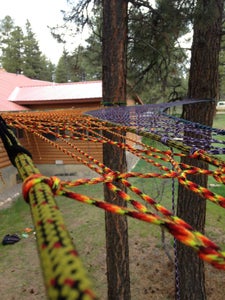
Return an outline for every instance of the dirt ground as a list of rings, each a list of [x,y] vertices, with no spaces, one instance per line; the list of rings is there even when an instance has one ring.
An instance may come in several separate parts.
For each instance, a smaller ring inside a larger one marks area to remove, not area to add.
[[[139,224],[129,231],[129,240],[131,295],[131,300],[168,300],[175,299],[175,267],[173,261],[171,261],[163,248],[160,236],[160,229],[144,224]],[[22,238],[17,244],[5,246],[0,245],[0,300],[46,300],[45,290],[36,245],[35,235],[31,233],[28,238]],[[70,206],[66,207],[63,212],[68,223],[66,225],[74,241],[76,248],[93,283],[94,289],[100,300],[107,300],[106,260],[104,234],[104,212],[99,213],[98,209],[88,208],[83,209],[75,214],[73,207],[74,203]],[[213,268],[206,263],[206,287],[208,300],[225,300],[224,285],[225,272]],[[225,244],[224,230],[212,228],[208,228],[211,234],[216,235],[216,242]],[[173,259],[173,249],[170,235],[166,235],[167,251]],[[6,202],[1,208],[7,207],[10,203]],[[99,241],[99,236],[104,237]]]
[[[130,242],[130,264],[131,284],[132,300],[144,300],[151,299],[158,300],[175,299],[174,292],[174,266],[160,246],[159,242],[155,237],[149,238],[147,242],[144,236],[143,238],[133,238]],[[29,238],[23,239],[17,244],[1,247],[1,251],[7,252],[7,256],[11,257],[10,263],[6,264],[1,262],[0,288],[1,294],[0,300],[39,300],[46,299],[44,287],[40,269],[39,260],[36,250],[36,244],[34,236],[30,234]],[[91,253],[93,250],[91,245],[87,241],[87,247],[82,249],[82,259],[85,260],[85,266],[93,280],[99,299],[103,300],[107,299],[107,292],[106,273],[104,247],[101,247],[97,250],[94,262]],[[206,268],[206,281],[208,300],[224,300],[224,272],[207,265]],[[20,242],[20,250],[17,250]],[[169,249],[171,255],[172,248]]]

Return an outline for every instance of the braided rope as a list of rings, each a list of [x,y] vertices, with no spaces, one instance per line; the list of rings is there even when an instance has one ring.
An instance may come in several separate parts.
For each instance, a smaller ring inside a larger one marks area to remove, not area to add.
[[[44,137],[40,132],[45,133],[50,133],[58,138],[62,138],[68,144],[69,142],[65,139],[69,138],[73,140],[87,140],[92,142],[109,143],[125,149],[137,156],[149,162],[148,158],[145,158],[142,154],[151,156],[155,159],[160,159],[166,161],[166,159],[159,156],[152,152],[159,153],[164,155],[171,154],[170,150],[164,151],[159,150],[153,147],[149,147],[146,145],[128,138],[126,139],[135,142],[137,146],[145,147],[142,149],[133,149],[129,144],[118,143],[114,141],[109,140],[103,137],[97,132],[88,129],[88,131],[94,133],[95,137],[85,135],[84,133],[78,133],[73,127],[61,127],[66,130],[70,130],[73,128],[72,132],[76,132],[78,136],[64,135],[54,132],[55,126],[52,131],[50,128],[53,121],[49,120],[49,124],[48,128],[39,124],[41,122],[34,123],[33,119],[27,123],[21,120],[19,121],[15,118],[10,117],[8,120],[13,126],[17,126],[18,128],[22,128],[33,133],[42,139],[58,148],[63,151],[63,150],[59,145],[55,144],[51,141]],[[220,166],[224,164],[222,160],[209,154],[205,151],[197,149],[195,149],[193,153],[193,148],[183,145],[176,141],[167,140],[167,144],[172,147],[176,148],[182,151],[182,153],[174,153],[174,156],[184,156],[192,154],[190,157],[198,159],[203,160],[211,164],[216,166]],[[94,119],[86,117],[81,118],[80,115],[72,120],[68,121],[74,123],[76,120],[76,124],[82,121],[84,125],[79,125],[80,128],[86,129],[90,127],[99,123]],[[113,130],[114,126],[110,131],[109,125],[107,122],[103,122],[104,125],[98,127],[97,130],[107,130],[113,134],[120,135]],[[139,132],[145,136],[155,139],[161,142],[161,137],[156,135],[143,132]],[[132,128],[121,126],[115,128],[132,132]],[[96,136],[102,137],[97,139]]]
[[[147,210],[146,206],[135,200],[132,200],[130,196],[124,192],[120,191],[119,189],[115,190],[115,186],[110,184],[115,177],[115,174],[109,174],[105,177],[105,181],[108,187],[114,191],[119,193],[120,197],[125,201],[129,201],[136,210],[133,210],[125,207],[121,207],[113,204],[98,200],[85,195],[76,193],[64,187],[64,183],[56,177],[47,177],[40,174],[36,174],[28,177],[23,186],[23,194],[25,199],[27,200],[30,189],[43,182],[49,185],[55,195],[65,196],[83,203],[95,206],[109,212],[127,216],[146,222],[156,225],[165,227],[171,235],[172,234],[179,241],[195,250],[200,258],[214,266],[216,268],[225,270],[225,253],[215,243],[199,232],[194,230],[190,225],[181,219],[174,215],[161,205],[157,204],[157,209],[163,214],[163,218]],[[92,183],[95,181],[92,178]],[[103,180],[96,180],[99,182]],[[67,186],[66,182],[65,186]]]
[[[40,176],[38,169],[34,167],[31,158],[24,154],[19,154],[16,158],[16,165],[24,181],[25,186],[29,189],[24,195],[27,202],[29,202],[36,233],[38,250],[39,252],[48,299],[82,299],[87,300],[96,299],[95,295],[92,290],[91,285],[84,269],[81,261],[74,246],[71,238],[66,228],[61,214],[58,208],[52,193],[52,189],[54,192],[54,185],[49,187],[49,182],[46,180],[39,180]],[[30,175],[36,181],[35,185],[30,184],[29,177]]]
[[[32,214],[36,229],[38,246],[48,294],[50,299],[62,299],[70,294],[72,299],[95,299],[94,295],[90,288],[75,249],[66,230],[60,213],[52,195],[62,195],[84,203],[96,206],[109,212],[127,216],[156,225],[162,226],[179,241],[195,250],[200,258],[219,269],[225,270],[225,254],[217,245],[202,234],[194,230],[191,226],[164,207],[154,201],[155,200],[130,183],[128,179],[134,177],[145,178],[176,179],[188,189],[220,206],[225,208],[225,198],[187,179],[188,174],[204,174],[212,177],[218,182],[225,184],[225,163],[220,159],[204,151],[188,146],[156,133],[146,132],[139,130],[139,133],[143,135],[182,151],[182,153],[173,153],[169,150],[163,151],[146,145],[140,142],[134,142],[142,149],[134,149],[126,143],[120,143],[107,139],[101,134],[101,130],[108,131],[118,136],[117,130],[125,131],[136,133],[136,129],[107,122],[103,122],[91,117],[74,116],[67,113],[63,116],[57,113],[29,114],[8,115],[7,119],[8,123],[17,128],[22,128],[62,151],[98,173],[101,177],[90,179],[81,179],[70,182],[64,182],[55,177],[47,177],[32,169],[32,160],[25,154],[19,154],[16,158],[16,165],[24,180],[23,190],[24,198],[30,203]],[[158,168],[162,173],[149,172],[144,174],[135,172],[131,172],[122,174],[112,170],[75,145],[70,140],[81,140],[93,142],[108,143],[124,149]],[[71,191],[69,188],[84,184],[96,184],[103,183],[112,191],[117,194],[125,201],[131,204],[134,209],[118,206]],[[216,170],[205,170],[175,161],[174,157],[180,157],[185,156],[205,161],[216,167]],[[139,202],[113,184],[113,181],[120,181],[130,190],[155,209],[159,215],[150,211],[147,206]],[[43,136],[44,133],[51,133],[71,147],[71,151]],[[173,165],[172,170],[160,162]],[[59,132],[67,130],[73,133],[72,135]],[[88,128],[90,135],[81,131]]]
[[[136,134],[137,132],[137,126],[126,126],[119,124],[113,124],[112,122],[104,121],[100,121],[93,117],[75,115],[70,111],[67,112],[41,113],[37,114],[33,113],[20,113],[16,115],[10,114],[4,114],[5,118],[9,124],[11,123],[13,127],[16,123],[16,122],[20,122],[20,125],[17,124],[20,129],[25,122],[27,127],[32,127],[43,132],[48,132],[46,125],[55,129],[70,130],[72,129],[78,136],[81,134],[75,129],[79,128],[86,129],[96,126],[99,130],[111,130],[115,134],[115,129],[133,133]],[[166,141],[166,145],[182,152],[181,156],[185,154],[189,154],[193,151],[194,147],[188,146],[184,144],[169,137],[167,137]],[[221,160],[217,158],[203,150],[198,150],[199,159],[203,159],[211,164],[214,162],[217,166],[221,164]],[[160,132],[156,133],[152,132],[148,132],[139,128],[137,133],[142,136],[149,137],[150,139],[162,142],[162,136]],[[224,136],[224,132],[221,130],[216,132]],[[78,139],[82,137],[80,137],[72,137],[72,139]],[[94,139],[86,136],[86,140]],[[99,142],[99,137],[94,141]],[[95,132],[95,137],[99,135],[99,134]],[[58,133],[57,137],[61,136]],[[135,143],[138,145],[138,142]],[[42,124],[46,126],[40,125]]]
[[[131,173],[126,177],[138,176],[141,178],[150,178],[154,177],[163,178],[168,178],[177,177],[180,183],[194,192],[205,198],[222,206],[225,206],[225,198],[210,191],[206,188],[198,185],[191,181],[188,181],[186,177],[189,174],[199,174],[212,175],[219,182],[223,183],[225,177],[223,176],[224,170],[223,165],[218,169],[214,172],[182,164],[180,165],[173,160],[171,160],[171,150],[163,151],[159,152],[164,155],[164,157],[155,154],[151,151],[156,151],[156,149],[152,148],[150,149],[144,150],[144,153],[150,155],[155,159],[159,159],[163,161],[172,163],[174,168],[178,170],[177,173],[171,171],[166,167],[158,163],[151,159],[144,157],[140,154],[136,155],[150,163],[159,168],[168,172],[167,174],[153,174],[155,173],[147,174],[139,174],[132,175]],[[41,135],[38,133],[37,129],[31,129],[23,125],[23,128],[25,128],[60,150],[86,165],[93,170],[100,174],[105,172],[107,173],[112,171],[88,154],[78,148],[72,143],[63,138],[60,134],[56,133],[48,128],[44,131],[59,137],[79,153],[90,161],[94,163],[94,165],[76,155],[72,152],[63,148],[63,147]],[[209,157],[205,151],[199,150],[191,154],[190,157],[205,160],[209,162],[214,165],[218,165],[219,163],[218,159]],[[107,142],[129,150],[133,147],[128,146],[127,144],[117,143],[108,139],[107,138]],[[88,123],[90,123],[92,119],[88,118]],[[181,172],[181,168],[185,168],[185,171]],[[135,149],[135,155],[139,152]],[[129,186],[128,181],[125,185]],[[100,140],[100,142],[106,142],[104,139],[104,141]],[[39,126],[39,129],[42,128],[44,127]],[[103,127],[104,131],[107,128]],[[84,117],[82,120],[84,121]],[[96,169],[96,165],[98,166]]]
[[[154,173],[141,174],[137,174],[133,175],[130,173],[126,175],[122,175],[127,177],[138,176],[141,178],[149,178],[153,177],[164,178],[168,178],[177,177],[180,183],[194,192],[207,199],[218,204],[223,207],[225,207],[225,198],[212,192],[206,188],[202,187],[191,181],[186,178],[188,174],[198,174],[213,175],[215,179],[219,182],[225,182],[225,176],[222,177],[224,168],[216,170],[215,172],[201,169],[196,167],[181,164],[181,167],[186,169],[181,173],[179,175],[180,169],[179,165],[175,161],[171,159],[171,151],[160,152],[166,156],[164,157],[154,154],[152,154],[149,150],[144,152],[152,156],[156,159],[160,159],[166,162],[171,162],[176,169],[177,167],[179,171],[178,173],[171,171],[166,167],[148,158],[145,158],[141,155],[137,155],[140,157],[149,162],[153,163],[154,166],[158,167],[163,170],[167,171],[168,173],[163,175]],[[72,152],[63,148],[63,147],[41,135],[33,128],[31,131],[45,141],[49,143],[60,150],[86,165],[95,171],[100,174],[104,172],[111,172],[111,170],[88,154],[83,151],[70,142],[63,138],[62,135],[54,133],[55,132],[48,129],[47,128],[47,132],[62,138],[64,142],[69,145],[79,153],[85,157],[100,168],[97,168],[86,161]],[[206,154],[205,156],[205,151],[199,150],[201,151],[196,151],[189,157],[196,158],[202,158],[205,160],[210,160],[211,164],[217,165],[218,163],[216,159],[210,159]],[[127,144],[118,143],[111,141],[111,143],[118,146],[126,149],[130,149]],[[130,186],[128,182],[122,182],[128,187]],[[108,138],[106,142],[110,142]]]

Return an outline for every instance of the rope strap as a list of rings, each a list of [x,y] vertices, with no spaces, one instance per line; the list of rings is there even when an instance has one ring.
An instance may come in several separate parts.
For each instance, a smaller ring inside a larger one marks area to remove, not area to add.
[[[32,157],[29,151],[24,148],[20,145],[19,146],[18,142],[8,126],[7,125],[2,117],[0,115],[0,136],[1,138],[8,155],[9,158],[12,164],[15,166],[15,160],[16,156],[20,153],[24,153],[31,157]]]

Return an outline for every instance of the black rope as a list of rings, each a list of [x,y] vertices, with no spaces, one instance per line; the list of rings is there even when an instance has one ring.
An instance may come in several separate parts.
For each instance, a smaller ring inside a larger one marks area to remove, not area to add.
[[[32,156],[30,152],[20,145],[19,144],[16,138],[10,129],[7,125],[4,119],[0,116],[0,136],[4,145],[5,149],[12,164],[15,166],[15,159],[16,157],[19,153],[24,154],[22,153],[26,154],[32,158]]]

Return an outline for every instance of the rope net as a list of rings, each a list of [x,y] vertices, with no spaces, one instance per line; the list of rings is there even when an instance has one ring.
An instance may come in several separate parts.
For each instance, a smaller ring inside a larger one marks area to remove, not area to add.
[[[90,112],[86,115],[78,115],[72,110],[59,111],[6,113],[2,114],[0,134],[5,147],[12,162],[17,168],[23,180],[23,197],[30,205],[35,227],[37,234],[37,241],[48,295],[50,299],[71,295],[67,299],[84,299],[96,299],[88,280],[55,201],[53,196],[65,196],[74,200],[97,207],[109,212],[130,217],[165,228],[169,233],[182,243],[192,248],[200,258],[209,263],[216,268],[225,270],[225,252],[217,245],[204,235],[196,230],[131,182],[135,178],[140,180],[155,178],[164,180],[171,179],[205,199],[223,208],[225,207],[225,197],[188,179],[189,173],[196,176],[203,174],[215,182],[225,184],[225,163],[218,154],[225,153],[223,137],[225,130],[212,128],[173,117],[162,112],[169,107],[145,105],[140,107],[129,107],[111,108]],[[41,174],[39,170],[34,166],[30,153],[20,145],[9,128],[22,129],[61,151],[97,173],[95,178],[82,178],[72,181],[64,181],[55,176],[48,177]],[[77,147],[77,140],[103,144],[108,143],[124,150],[137,158],[149,164],[149,169],[155,171],[143,173],[131,171],[123,173],[111,169],[87,152]],[[118,195],[128,206],[120,206],[76,192],[76,187],[83,185],[90,186],[105,183],[108,189]],[[180,162],[180,158],[184,156],[204,161],[210,165],[210,169],[203,169]],[[127,135],[125,140],[123,132],[137,134],[142,137],[146,137],[166,145],[166,147],[155,148],[142,140]],[[127,188],[126,192],[113,183],[120,182]],[[194,138],[185,139],[184,131],[188,131]],[[115,139],[106,138],[104,132],[109,132]],[[116,137],[122,137],[125,142],[116,142]],[[49,135],[54,136],[55,140],[49,138]]]

